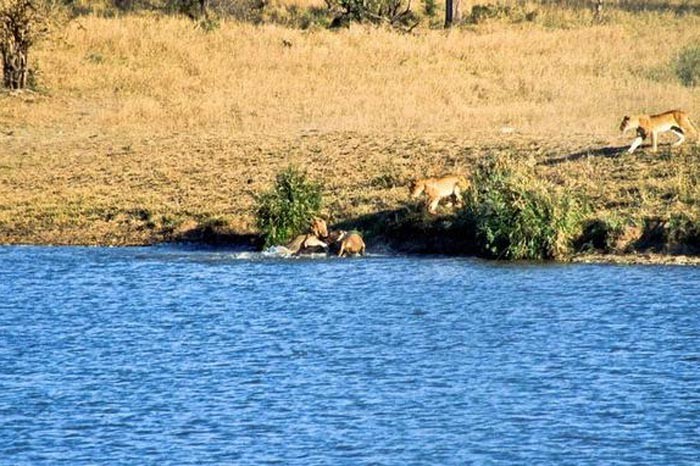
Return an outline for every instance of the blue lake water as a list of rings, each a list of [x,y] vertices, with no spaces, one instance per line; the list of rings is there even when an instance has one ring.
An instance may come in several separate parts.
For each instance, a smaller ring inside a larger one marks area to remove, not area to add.
[[[630,464],[687,465],[700,463],[700,267],[500,264],[460,258],[372,257],[363,259],[279,260],[222,250],[163,247],[143,248],[80,248],[0,247],[0,465],[175,464],[414,465],[429,464]]]

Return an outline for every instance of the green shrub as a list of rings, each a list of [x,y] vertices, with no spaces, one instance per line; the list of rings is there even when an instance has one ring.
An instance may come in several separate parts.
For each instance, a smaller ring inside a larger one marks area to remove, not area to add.
[[[425,15],[431,18],[437,16],[438,10],[438,6],[436,0],[423,0],[423,8]]]
[[[327,28],[331,21],[331,15],[327,8],[314,6],[308,7],[300,7],[294,4],[288,5],[274,3],[265,7],[261,15],[261,22],[273,23],[283,25],[291,28],[310,29],[316,27],[323,28]]]
[[[700,248],[700,219],[697,214],[681,213],[676,213],[671,215],[666,225],[666,234],[668,243],[673,246],[684,246],[694,248]]]
[[[524,6],[520,5],[515,5],[511,6],[507,5],[489,4],[476,4],[471,9],[470,14],[465,17],[465,23],[478,24],[493,20],[504,21],[516,23],[526,21],[534,21],[537,15],[537,11],[532,11],[526,10]]]
[[[201,18],[197,24],[198,28],[207,33],[217,31],[220,27],[220,20],[213,18]]]
[[[685,86],[692,87],[700,85],[700,45],[688,46],[680,52],[675,61],[675,68],[676,74],[680,80]]]
[[[298,234],[304,231],[313,217],[317,215],[322,205],[321,187],[317,184],[308,180],[305,173],[289,167],[277,175],[274,187],[270,190],[256,197],[255,217],[257,225],[263,235],[266,247],[272,245],[285,243]]]
[[[570,253],[572,240],[578,235],[583,215],[583,209],[580,201],[572,195],[562,192],[553,185],[539,180],[533,169],[503,157],[492,157],[483,162],[474,172],[465,208],[466,221],[473,227],[478,248],[490,258],[515,260],[528,259],[532,260],[561,258]]]
[[[407,28],[411,29],[417,25],[419,21],[418,17],[411,9],[411,4],[410,0],[326,0],[328,7],[336,16],[329,26],[334,27],[341,27],[349,25],[352,22],[365,22],[379,24],[388,24],[400,29]]]

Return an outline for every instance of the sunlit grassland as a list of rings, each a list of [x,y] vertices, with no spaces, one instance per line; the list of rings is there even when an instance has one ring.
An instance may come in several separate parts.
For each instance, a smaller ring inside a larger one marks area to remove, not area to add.
[[[314,28],[308,30],[222,21],[218,29],[206,32],[187,19],[173,16],[129,15],[113,18],[80,16],[34,51],[40,74],[40,92],[0,96],[0,242],[139,243],[173,237],[203,224],[243,232],[253,231],[252,196],[267,187],[279,170],[293,163],[323,184],[328,214],[335,221],[402,206],[407,199],[406,183],[413,177],[468,170],[484,153],[513,151],[537,166],[539,175],[590,196],[594,211],[605,215],[666,216],[674,210],[697,209],[700,153],[690,145],[653,155],[647,151],[631,155],[598,149],[630,143],[616,131],[621,116],[630,112],[653,112],[681,106],[700,119],[700,95],[696,89],[684,87],[673,73],[673,58],[683,47],[700,41],[700,16],[612,11],[604,24],[592,24],[589,11],[544,11],[534,23],[493,22],[446,31],[423,28],[410,35],[381,28],[357,26],[337,31]]]

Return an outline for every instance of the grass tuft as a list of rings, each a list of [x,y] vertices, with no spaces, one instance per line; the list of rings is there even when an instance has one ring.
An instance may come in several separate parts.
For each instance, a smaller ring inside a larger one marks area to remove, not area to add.
[[[675,68],[676,74],[682,83],[688,87],[700,86],[700,45],[691,45],[681,51],[676,58],[675,63]]]
[[[700,215],[696,212],[679,212],[671,215],[666,227],[667,241],[672,247],[684,249],[682,252],[690,252],[697,253],[700,249]]]

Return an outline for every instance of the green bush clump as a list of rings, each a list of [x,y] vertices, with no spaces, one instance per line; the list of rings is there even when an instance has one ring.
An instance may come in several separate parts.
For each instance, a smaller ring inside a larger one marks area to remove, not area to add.
[[[520,260],[536,260],[561,258],[571,253],[573,240],[580,232],[585,211],[580,200],[549,183],[540,180],[532,168],[506,157],[493,157],[483,161],[473,174],[465,208],[466,220],[474,230],[477,246],[486,256],[497,259]]]
[[[697,214],[689,213],[676,213],[671,215],[667,223],[666,228],[667,241],[670,245],[696,249],[700,249],[700,218]]]
[[[506,5],[490,4],[476,4],[471,9],[470,14],[465,17],[465,22],[472,24],[480,24],[490,20],[494,20],[507,21],[515,23],[526,21],[534,21],[537,15],[537,11],[528,11],[523,6],[519,5],[510,6]]]
[[[435,0],[423,0],[423,10],[426,16],[432,18],[438,15],[438,8],[437,1]]]
[[[275,184],[272,189],[257,196],[255,211],[256,223],[262,234],[265,242],[265,247],[277,244],[284,244],[296,235],[304,231],[313,217],[317,216],[322,204],[322,195],[320,185],[308,180],[306,174],[292,167],[288,167],[277,175]]]
[[[261,21],[283,25],[292,28],[299,28],[305,30],[316,27],[323,28],[327,28],[330,24],[332,18],[330,13],[326,7],[302,7],[293,4],[289,5],[276,4],[272,4],[266,6],[262,12]]]
[[[411,30],[421,21],[418,17],[411,9],[411,4],[410,0],[325,0],[329,10],[334,13],[335,17],[330,26],[331,28],[348,26],[351,22],[362,22],[378,24],[387,24],[400,29]]]
[[[692,87],[700,85],[700,45],[695,45],[684,48],[676,58],[675,65],[676,74],[683,84],[688,87]]]

